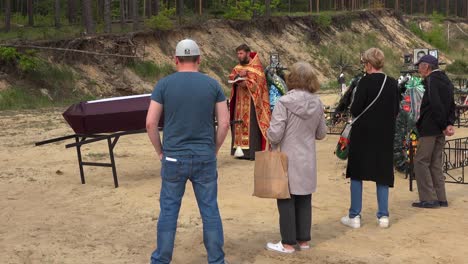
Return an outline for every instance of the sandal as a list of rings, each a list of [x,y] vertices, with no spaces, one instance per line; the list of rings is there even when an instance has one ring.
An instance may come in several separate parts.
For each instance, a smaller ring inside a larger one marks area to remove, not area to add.
[[[298,244],[299,248],[301,251],[305,250],[309,250],[311,248],[309,244],[308,243],[303,245],[302,246],[299,242]]]

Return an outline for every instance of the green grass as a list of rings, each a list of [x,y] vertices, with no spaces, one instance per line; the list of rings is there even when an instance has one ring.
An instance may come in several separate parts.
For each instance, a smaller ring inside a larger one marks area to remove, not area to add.
[[[173,65],[167,63],[157,64],[151,61],[137,61],[128,65],[129,68],[133,70],[136,74],[146,81],[152,82],[156,81],[162,77],[169,75],[175,72],[175,69]]]
[[[456,60],[454,62],[446,67],[446,70],[451,73],[457,75],[463,75],[468,76],[468,61]]]
[[[9,32],[0,31],[0,40],[13,40],[17,39],[33,41],[36,40],[57,40],[67,38],[75,37],[79,37],[81,32],[83,32],[83,28],[79,26],[64,26],[58,29],[54,27],[50,26],[45,26],[41,27],[12,27],[12,30]]]
[[[341,93],[341,89],[340,84],[336,81],[338,80],[331,80],[331,81],[321,84],[319,92],[326,93],[337,93],[337,94]]]
[[[226,96],[230,96],[230,85],[227,84],[227,80],[229,75],[234,67],[238,64],[238,61],[232,57],[226,55],[221,57],[216,57],[206,56],[202,58],[200,66],[200,72],[206,72],[211,71],[221,80],[221,84],[226,95]]]
[[[26,78],[30,81],[36,84],[46,88],[50,91],[51,96],[54,98],[66,97],[70,96],[75,87],[76,79],[75,73],[71,69],[71,68],[65,65],[51,64],[45,61],[41,61],[38,67],[33,71],[26,73]]]
[[[0,111],[5,110],[37,109],[40,108],[61,106],[65,106],[81,101],[86,101],[94,99],[95,97],[78,94],[73,94],[66,98],[54,98],[54,100],[50,100],[47,96],[42,95],[37,89],[29,88],[22,86],[15,86],[0,92]]]
[[[328,62],[334,69],[332,75],[336,77],[339,73],[337,66],[340,62],[353,66],[353,69],[348,71],[348,73],[357,74],[356,70],[360,67],[359,63],[360,53],[372,47],[380,48],[385,54],[385,64],[384,71],[391,76],[395,77],[399,76],[399,74],[401,63],[400,54],[391,48],[384,45],[378,38],[376,33],[372,32],[362,35],[357,35],[350,32],[344,32],[336,39],[338,40],[331,43],[323,43],[318,46],[318,51],[317,56],[329,61]],[[311,46],[310,49],[314,49],[315,46]]]

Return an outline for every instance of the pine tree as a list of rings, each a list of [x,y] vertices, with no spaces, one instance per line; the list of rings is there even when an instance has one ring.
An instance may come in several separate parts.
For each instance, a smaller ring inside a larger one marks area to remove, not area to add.
[[[11,30],[11,0],[5,0],[5,31],[8,32]]]
[[[105,33],[110,33],[111,31],[111,26],[112,28],[111,21],[111,0],[105,0],[104,3],[104,15],[105,29]]]
[[[34,15],[33,0],[27,0],[27,7],[28,21],[28,25],[32,27],[33,25],[34,27]]]
[[[82,0],[83,10],[83,15],[84,23],[87,35],[88,34],[93,34],[95,33],[94,29],[92,11],[92,1],[90,0]]]

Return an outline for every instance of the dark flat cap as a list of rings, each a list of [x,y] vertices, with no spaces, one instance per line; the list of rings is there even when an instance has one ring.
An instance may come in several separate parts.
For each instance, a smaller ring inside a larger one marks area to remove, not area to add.
[[[415,63],[415,66],[417,66],[421,63],[426,63],[430,65],[438,67],[439,66],[438,59],[431,55],[423,55],[425,56],[421,57],[417,63]]]

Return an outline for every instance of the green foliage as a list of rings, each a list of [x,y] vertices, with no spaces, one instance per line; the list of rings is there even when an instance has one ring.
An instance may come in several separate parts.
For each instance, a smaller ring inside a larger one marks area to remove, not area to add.
[[[0,61],[4,62],[8,64],[15,63],[19,54],[16,50],[15,48],[7,47],[0,47]]]
[[[168,16],[164,15],[162,13],[160,14],[152,17],[144,23],[151,29],[154,30],[160,30],[165,31],[170,30],[174,28],[174,25],[172,21],[170,20]]]
[[[39,59],[36,58],[25,54],[23,56],[23,54],[19,56],[18,67],[21,71],[27,73],[35,71],[38,67],[40,62]]]
[[[226,13],[225,9],[223,8],[217,8],[210,11],[211,16],[212,15],[216,18],[218,18],[225,15]]]
[[[425,41],[439,49],[446,51],[448,48],[443,21],[444,17],[442,15],[437,13],[433,13],[432,18],[432,28],[426,32],[422,30],[416,22],[410,22],[409,29],[416,35]]]
[[[249,20],[251,19],[253,15],[253,11],[252,6],[250,0],[242,0],[244,1],[239,1],[238,0],[237,5],[235,5],[231,3],[228,10],[224,16],[224,18],[228,19],[239,20]],[[257,5],[259,5],[258,2]]]
[[[131,69],[139,76],[143,79],[147,81],[154,82],[161,77],[166,76],[175,72],[175,70],[173,66],[169,64],[166,63],[162,64],[155,64],[154,62],[150,61],[138,61],[130,64],[129,67]]]
[[[325,83],[322,83],[320,87],[320,91],[326,92],[329,93],[341,93],[341,87],[337,80],[334,80],[334,79],[330,81]]]
[[[4,91],[0,91],[0,111],[5,110],[35,109],[39,108],[59,106],[66,106],[79,101],[86,101],[95,99],[94,97],[87,95],[73,93],[66,97],[58,97],[51,100],[46,96],[42,94],[34,87],[14,86]]]
[[[332,17],[330,13],[321,13],[317,15],[315,15],[313,16],[313,20],[317,23],[320,28],[324,28],[329,27],[332,23]]]
[[[76,94],[65,99],[63,98],[58,98],[58,100],[50,100],[47,96],[43,95],[38,91],[32,88],[20,87],[14,87],[0,92],[0,111],[5,110],[35,109],[47,107],[66,106],[70,104],[74,103],[78,101],[85,101],[94,99],[94,97],[90,96]]]
[[[433,23],[442,24],[445,18],[445,16],[441,13],[437,13],[439,12],[434,11],[431,16],[431,19]]]
[[[458,75],[468,75],[468,63],[467,61],[459,60],[455,60],[454,62],[446,67],[447,72]]]
[[[235,1],[230,0],[229,7],[228,11],[224,14],[224,18],[228,19],[239,20],[250,20],[254,15],[261,16],[265,14],[265,6],[263,1],[253,3],[249,0]],[[280,6],[281,2],[280,0],[272,0],[270,6],[272,11],[276,9]]]
[[[339,69],[338,65],[343,62],[347,64],[354,65],[353,71],[349,73],[354,74],[359,69],[355,67],[359,64],[359,59],[360,53],[372,47],[380,48],[385,53],[385,64],[384,71],[391,76],[399,76],[400,66],[401,65],[399,53],[393,49],[386,46],[383,42],[379,40],[378,35],[374,32],[370,32],[361,36],[351,32],[344,32],[339,35],[335,41],[327,43],[321,43],[318,48],[319,48],[316,57],[324,61],[335,69],[332,73],[324,73],[335,76],[339,74]],[[330,88],[337,87],[332,82],[329,86]],[[328,86],[324,86],[323,89],[326,90]]]
[[[176,15],[176,8],[168,8],[170,9],[165,8],[158,14],[168,17],[175,17]]]
[[[424,31],[419,27],[418,23],[417,23],[413,21],[409,23],[409,27],[410,31],[411,31],[416,35],[421,38],[423,37],[424,33]]]
[[[19,87],[14,87],[0,92],[0,110],[19,109],[39,108],[51,105],[50,99],[45,96],[40,95],[36,94],[32,95],[31,91],[27,91],[26,89]]]
[[[64,65],[52,64],[46,61],[38,59],[37,60],[30,70],[25,73],[25,77],[30,81],[34,83],[39,86],[49,88],[52,98],[62,98],[69,97],[71,92],[74,90],[76,77],[72,70],[68,66]]]

